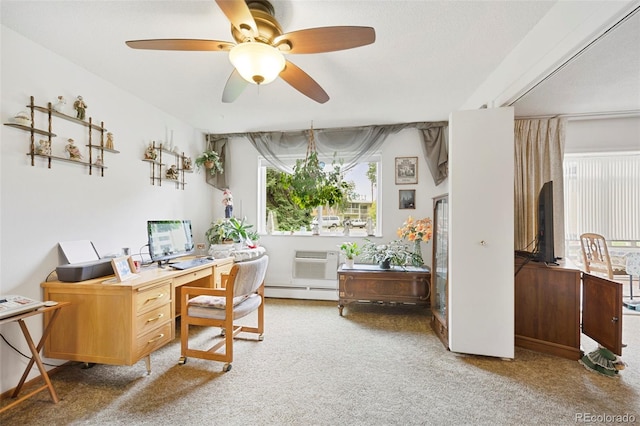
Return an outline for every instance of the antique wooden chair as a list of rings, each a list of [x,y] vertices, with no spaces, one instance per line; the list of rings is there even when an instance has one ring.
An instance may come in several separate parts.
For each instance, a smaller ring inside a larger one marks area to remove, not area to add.
[[[179,364],[185,364],[188,356],[204,359],[224,362],[223,371],[230,371],[233,358],[233,349],[234,339],[240,332],[245,332],[258,334],[258,341],[263,340],[264,324],[264,279],[269,259],[266,254],[257,259],[234,264],[228,276],[223,279],[223,288],[214,289],[210,288],[192,287],[183,286],[181,290],[181,356]],[[200,349],[189,345],[189,329],[190,325],[213,327],[218,327],[222,328],[222,333],[214,339],[214,344],[208,349]],[[257,325],[253,326],[237,325],[234,321],[241,318],[257,310]]]
[[[606,242],[603,236],[595,233],[585,233],[580,236],[583,262],[586,273],[598,273],[606,275],[611,281],[613,278],[613,270]]]

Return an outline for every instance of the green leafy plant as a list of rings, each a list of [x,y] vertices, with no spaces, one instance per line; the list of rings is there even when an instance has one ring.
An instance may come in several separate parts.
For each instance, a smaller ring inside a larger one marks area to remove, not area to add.
[[[362,256],[363,258],[379,264],[387,262],[391,265],[403,266],[414,262],[414,253],[400,240],[394,240],[384,244],[377,244],[367,239],[362,248]]]
[[[331,170],[324,170],[324,164],[319,161],[316,150],[309,153],[306,158],[297,160],[292,174],[281,174],[281,183],[285,189],[290,189],[291,197],[295,204],[301,208],[306,209],[327,205],[332,206],[340,204],[345,201],[350,187],[348,183],[343,181],[342,177],[341,164],[334,159]]]
[[[207,240],[210,244],[221,244],[227,242],[242,242],[249,239],[253,242],[255,242],[260,238],[257,232],[250,229],[254,226],[246,223],[246,218],[239,220],[234,217],[226,219],[219,219],[212,223],[210,228],[206,231],[205,236]]]
[[[227,235],[229,238],[236,242],[242,242],[248,239],[248,230],[254,226],[246,223],[245,224],[246,218],[244,218],[240,221],[233,216],[226,221]]]
[[[223,166],[219,155],[216,151],[210,150],[205,151],[195,159],[195,164],[198,169],[204,167],[210,171],[208,172],[212,175],[223,172]]]
[[[361,249],[357,244],[356,242],[344,242],[339,246],[338,246],[347,259],[353,259],[353,258],[361,253]]]
[[[228,230],[227,223],[226,225],[227,219],[219,219],[216,221],[212,222],[211,227],[206,231],[205,236],[207,240],[210,244],[221,244],[227,241],[231,241],[232,239],[229,235]]]

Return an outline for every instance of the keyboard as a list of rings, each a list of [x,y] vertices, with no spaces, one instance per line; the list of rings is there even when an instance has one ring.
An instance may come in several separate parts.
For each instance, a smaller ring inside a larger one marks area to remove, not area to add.
[[[207,257],[201,257],[188,260],[175,263],[171,263],[170,266],[175,269],[182,270],[191,268],[208,264],[212,263],[214,260]]]

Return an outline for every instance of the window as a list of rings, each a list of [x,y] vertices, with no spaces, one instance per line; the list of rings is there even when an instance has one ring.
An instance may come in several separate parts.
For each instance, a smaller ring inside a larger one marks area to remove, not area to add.
[[[352,184],[352,189],[348,197],[348,201],[342,205],[331,207],[326,206],[307,210],[301,209],[292,202],[279,183],[279,176],[282,172],[276,169],[264,159],[260,159],[259,187],[260,191],[259,232],[267,233],[267,221],[271,212],[274,219],[275,231],[282,234],[299,233],[311,233],[313,224],[319,222],[323,223],[319,233],[330,235],[343,235],[345,219],[351,221],[353,225],[350,234],[356,236],[367,236],[366,223],[369,217],[372,221],[374,231],[378,229],[377,223],[380,216],[378,212],[379,189],[378,185],[380,169],[380,158],[378,154],[362,162],[344,173],[344,180]],[[295,158],[289,158],[286,162],[291,165],[295,164]]]
[[[565,240],[570,256],[579,250],[579,237],[582,233],[591,232],[601,234],[613,245],[636,246],[640,245],[640,153],[618,153],[578,154],[566,154],[564,160]]]

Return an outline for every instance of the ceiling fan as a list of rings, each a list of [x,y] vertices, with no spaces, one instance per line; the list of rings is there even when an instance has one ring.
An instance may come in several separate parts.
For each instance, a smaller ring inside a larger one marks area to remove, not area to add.
[[[266,0],[214,0],[232,24],[231,33],[236,43],[214,40],[190,39],[155,39],[126,41],[129,47],[137,49],[193,51],[228,51],[230,61],[234,65],[234,69],[227,81],[223,92],[222,101],[227,103],[235,101],[249,83],[258,84],[266,84],[280,77],[298,91],[319,103],[324,103],[329,100],[329,96],[319,84],[305,72],[284,57],[282,53],[301,54],[330,52],[363,46],[375,42],[375,31],[372,27],[344,26],[319,27],[284,33],[274,16],[274,7]]]

